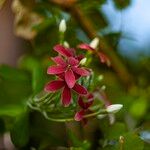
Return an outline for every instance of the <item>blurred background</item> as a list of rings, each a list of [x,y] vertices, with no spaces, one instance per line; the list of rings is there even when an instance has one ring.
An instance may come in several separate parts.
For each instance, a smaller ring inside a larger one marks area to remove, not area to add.
[[[67,142],[62,137],[67,135],[61,131],[59,136],[56,127],[64,128],[64,124],[57,124],[49,122],[39,113],[35,112],[26,112],[26,103],[29,97],[38,93],[43,89],[45,84],[49,79],[46,75],[46,69],[49,64],[49,56],[55,56],[52,48],[59,40],[58,26],[61,19],[65,19],[67,23],[67,31],[65,35],[65,40],[69,42],[72,47],[80,43],[85,42],[89,43],[96,36],[100,36],[100,45],[99,49],[108,55],[112,64],[110,68],[100,64],[98,60],[93,60],[91,65],[97,74],[104,74],[104,79],[98,86],[100,87],[105,85],[108,96],[112,103],[120,103],[124,105],[123,111],[116,115],[116,123],[109,126],[107,121],[100,122],[94,121],[87,128],[89,133],[85,134],[88,141],[81,143],[70,134],[71,140],[76,141],[68,144],[86,149],[98,149],[111,150],[115,149],[120,135],[124,135],[124,137],[129,139],[124,147],[125,150],[133,149],[136,150],[149,150],[150,148],[150,95],[150,4],[149,0],[68,0],[67,0],[0,0],[0,91],[0,149],[15,149],[14,145],[20,149],[50,149],[59,145],[66,148]],[[20,138],[20,134],[23,130],[24,132]],[[136,142],[130,143],[130,140]],[[140,146],[135,147],[136,144]]]

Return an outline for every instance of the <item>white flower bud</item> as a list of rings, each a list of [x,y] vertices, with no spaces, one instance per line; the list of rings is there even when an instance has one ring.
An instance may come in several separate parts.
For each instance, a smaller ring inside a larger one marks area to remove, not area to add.
[[[99,38],[97,37],[95,38],[91,41],[90,46],[94,49],[96,49],[99,43]]]
[[[59,25],[59,31],[63,33],[65,32],[67,27],[66,28],[66,23],[65,19],[62,19]]]
[[[83,58],[80,62],[81,65],[84,65],[86,63],[87,59],[88,58]]]
[[[67,48],[69,48],[70,47],[68,42],[66,41],[65,40],[63,45]]]
[[[114,105],[109,105],[106,109],[107,112],[110,113],[115,113],[119,111],[123,106],[122,104],[112,104]]]

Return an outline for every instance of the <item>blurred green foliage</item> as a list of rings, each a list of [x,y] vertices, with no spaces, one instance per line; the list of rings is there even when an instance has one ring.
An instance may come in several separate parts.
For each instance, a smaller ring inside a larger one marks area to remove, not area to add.
[[[81,26],[78,19],[77,21],[68,11],[62,10],[59,6],[52,4],[50,0],[13,0],[13,9],[15,16],[15,30],[17,35],[27,40],[31,47],[27,53],[19,59],[17,68],[10,67],[6,65],[0,65],[0,134],[10,131],[13,144],[20,149],[30,149],[32,146],[39,150],[54,149],[68,148],[76,150],[87,150],[96,147],[96,149],[109,150],[148,150],[150,146],[148,142],[144,141],[139,134],[141,131],[150,130],[150,116],[149,118],[150,107],[149,103],[150,97],[150,68],[150,58],[142,58],[137,64],[121,58],[124,61],[133,77],[135,85],[127,88],[119,81],[117,75],[112,68],[109,69],[99,63],[99,60],[94,56],[87,56],[93,61],[89,65],[95,72],[90,88],[93,90],[95,86],[99,88],[105,84],[108,97],[112,103],[121,103],[125,106],[122,111],[114,117],[119,121],[110,126],[109,117],[95,122],[95,120],[88,120],[96,124],[94,127],[89,123],[82,127],[87,130],[78,129],[78,132],[82,134],[82,140],[75,136],[73,131],[69,130],[66,131],[65,123],[56,123],[46,120],[40,113],[33,110],[29,110],[27,103],[30,98],[42,91],[46,82],[53,79],[46,75],[46,68],[53,63],[50,60],[50,56],[55,56],[56,53],[53,50],[53,46],[59,42],[59,38],[58,25],[61,19],[65,18],[67,21],[68,28],[65,34],[65,40],[69,42],[70,46],[75,46],[81,42],[89,42],[90,40],[85,31]],[[106,0],[78,0],[76,5],[80,6],[86,17],[91,20],[95,29],[98,33],[108,25],[106,20],[101,11],[101,6],[107,2]],[[117,44],[122,33],[110,33],[104,36],[107,43],[117,51]],[[114,5],[120,10],[127,8],[131,4],[131,0],[114,0]],[[65,115],[70,116],[71,115],[73,106],[69,110],[66,108],[58,110],[57,116]],[[49,111],[50,115],[54,115],[51,112],[51,104],[43,103],[42,107],[46,107]],[[102,74],[105,75],[103,81],[99,83],[98,76]],[[85,139],[84,134],[86,133],[94,139],[89,138]],[[53,98],[59,99],[60,95],[52,95]],[[119,141],[119,136],[123,136],[123,142]],[[1,1],[0,6],[1,6],[4,1]],[[71,141],[72,145],[68,142]],[[118,54],[119,57],[122,57]]]

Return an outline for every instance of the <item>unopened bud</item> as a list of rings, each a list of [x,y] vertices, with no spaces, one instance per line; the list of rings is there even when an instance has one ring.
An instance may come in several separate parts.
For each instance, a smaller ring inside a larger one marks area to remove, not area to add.
[[[119,111],[123,106],[122,104],[112,104],[114,105],[109,105],[106,109],[107,112],[110,113],[115,113]]]
[[[80,62],[81,65],[84,65],[86,63],[87,59],[88,58],[83,58]]]
[[[99,38],[97,37],[95,38],[91,41],[90,46],[94,49],[96,49],[99,43]]]
[[[67,48],[69,48],[70,47],[68,42],[66,41],[65,40],[63,45]]]
[[[122,136],[119,137],[119,141],[122,145],[124,142],[124,137]]]
[[[66,28],[66,23],[65,19],[62,19],[59,25],[59,31],[63,33],[65,32],[67,27]]]

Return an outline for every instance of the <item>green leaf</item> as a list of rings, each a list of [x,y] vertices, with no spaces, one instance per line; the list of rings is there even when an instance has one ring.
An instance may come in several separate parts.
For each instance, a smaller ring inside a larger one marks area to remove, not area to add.
[[[123,9],[129,6],[131,2],[131,0],[113,0],[115,4],[117,9]]]
[[[22,81],[26,81],[30,78],[27,77],[29,77],[26,72],[19,69],[13,68],[6,65],[0,65],[0,78],[7,80],[16,81],[14,82]]]
[[[144,142],[140,139],[140,137],[133,133],[128,133],[123,136],[124,138],[123,150],[143,150],[144,146]]]
[[[15,117],[19,115],[23,112],[23,105],[22,108],[19,104],[18,106],[16,105],[7,105],[0,108],[0,116],[4,116]]]
[[[0,135],[4,133],[6,129],[5,127],[5,123],[3,119],[1,117],[0,119]]]
[[[12,115],[16,114],[17,110],[16,112],[15,109],[20,111],[20,110],[24,104],[24,100],[30,95],[32,90],[31,89],[31,85],[30,76],[27,72],[20,69],[13,68],[5,65],[1,65],[0,68],[0,100],[1,98],[0,105],[0,114],[8,114]],[[10,113],[10,111],[14,112],[15,110],[15,113]],[[20,109],[17,107],[21,107]]]
[[[148,103],[146,99],[144,98],[140,98],[140,99],[135,101],[131,106],[129,112],[130,110],[131,115],[137,119],[138,119],[144,116],[146,113],[148,107]]]
[[[29,112],[25,111],[27,112],[25,112],[20,116],[19,116],[14,124],[12,129],[11,132],[11,139],[14,145],[19,148],[23,147],[28,143],[29,137]]]
[[[125,124],[121,123],[117,122],[119,123],[116,123],[109,127],[108,127],[107,131],[108,130],[107,134],[107,138],[110,139],[120,139],[118,138],[126,132],[126,129]]]
[[[29,71],[31,73],[32,77],[32,87],[34,94],[35,94],[41,91],[42,90],[43,90],[45,82],[46,76],[46,69],[45,71],[42,65],[42,62],[35,57],[27,55],[23,57],[22,58],[20,62],[20,67],[25,69]]]

